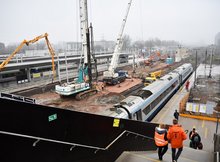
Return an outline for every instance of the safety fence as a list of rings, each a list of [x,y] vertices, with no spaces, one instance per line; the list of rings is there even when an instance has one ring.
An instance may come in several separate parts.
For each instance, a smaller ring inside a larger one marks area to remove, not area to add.
[[[0,134],[1,152],[0,161],[8,162],[15,161],[28,161],[37,162],[42,161],[53,162],[57,161],[68,162],[72,161],[89,162],[113,162],[120,156],[123,151],[140,151],[157,150],[153,139],[154,135],[154,130],[157,125],[153,123],[149,123],[122,119],[118,119],[110,117],[61,109],[53,107],[48,107],[14,99],[7,99],[6,97],[0,98]]]

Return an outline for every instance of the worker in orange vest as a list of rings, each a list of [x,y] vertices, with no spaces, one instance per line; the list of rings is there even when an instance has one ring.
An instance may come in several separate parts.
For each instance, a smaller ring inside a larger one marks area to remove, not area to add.
[[[182,125],[178,125],[178,121],[177,119],[173,119],[173,126],[170,127],[168,131],[167,137],[170,142],[171,142],[172,154],[172,158],[173,162],[177,162],[178,159],[183,149],[183,141],[187,139],[187,135],[186,134],[181,126]],[[178,150],[176,154],[176,149],[178,149]]]
[[[160,124],[158,128],[157,126],[155,129],[155,133],[154,137],[155,143],[158,148],[158,154],[159,160],[162,160],[163,159],[163,155],[167,152],[168,148],[167,130],[166,128],[165,130],[165,126],[164,124]]]
[[[190,83],[188,79],[185,85],[186,90],[188,93],[189,89],[189,85]]]

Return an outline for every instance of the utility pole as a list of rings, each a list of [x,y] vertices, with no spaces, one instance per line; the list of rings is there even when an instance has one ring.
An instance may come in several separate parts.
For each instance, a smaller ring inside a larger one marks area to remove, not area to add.
[[[57,55],[57,59],[58,65],[57,63],[58,68],[57,68],[59,80],[60,85],[61,83],[61,78],[60,74],[61,76],[60,71],[60,66],[59,53]]]
[[[206,66],[207,54],[207,50],[206,48],[205,57],[205,63],[204,61],[205,65],[205,79],[206,77]]]
[[[212,65],[213,55],[213,47],[212,50],[210,58],[210,69],[208,78],[212,78],[211,73],[212,69]]]
[[[194,88],[196,88],[196,84],[197,80],[196,78],[197,64],[197,49],[196,51],[195,64],[195,70],[194,74],[195,72],[194,77]]]

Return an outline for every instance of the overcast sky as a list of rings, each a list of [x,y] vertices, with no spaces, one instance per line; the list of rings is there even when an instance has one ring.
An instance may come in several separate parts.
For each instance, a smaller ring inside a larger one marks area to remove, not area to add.
[[[183,44],[200,44],[204,45],[213,44],[215,35],[220,31],[220,0],[133,0],[128,17],[124,32],[131,37],[132,41],[141,40],[145,40],[156,37],[162,40],[176,40]],[[79,30],[79,0],[0,0],[0,13],[1,17],[0,30],[0,42],[7,43],[20,42],[24,39],[31,39],[46,32],[49,34],[49,38],[52,43],[56,43],[62,41],[80,41]],[[88,0],[88,6],[89,22],[93,23],[95,41],[103,39],[116,41],[125,13],[127,6],[129,0]]]

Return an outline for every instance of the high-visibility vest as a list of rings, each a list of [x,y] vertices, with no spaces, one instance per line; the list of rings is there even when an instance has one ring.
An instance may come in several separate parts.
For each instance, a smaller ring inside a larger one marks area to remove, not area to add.
[[[169,142],[164,140],[165,134],[166,133],[160,134],[155,131],[154,140],[155,140],[155,144],[158,146],[164,146],[168,144],[168,143]]]

